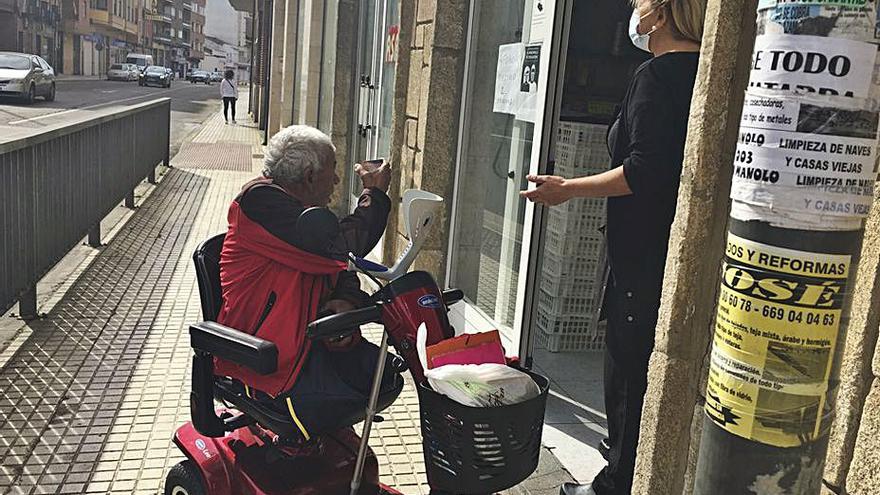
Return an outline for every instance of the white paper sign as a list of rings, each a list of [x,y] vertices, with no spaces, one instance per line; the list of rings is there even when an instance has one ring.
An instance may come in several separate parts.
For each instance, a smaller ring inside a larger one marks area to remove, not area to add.
[[[806,97],[799,99],[746,94],[738,144],[734,159],[734,175],[730,198],[751,205],[800,216],[815,215],[819,217],[866,217],[872,203],[876,176],[878,117],[877,112],[841,109],[811,103]]]
[[[520,73],[524,52],[524,45],[520,43],[514,43],[499,46],[499,53],[496,71],[493,107],[493,112],[515,115],[520,89]]]
[[[534,43],[543,41],[546,38],[548,22],[547,24],[548,12],[552,2],[547,0],[533,0],[532,10],[530,22],[529,38],[529,42]]]
[[[865,42],[815,36],[776,34],[764,34],[756,37],[749,84],[750,88],[761,88],[793,91],[864,98],[868,96],[878,46]]]

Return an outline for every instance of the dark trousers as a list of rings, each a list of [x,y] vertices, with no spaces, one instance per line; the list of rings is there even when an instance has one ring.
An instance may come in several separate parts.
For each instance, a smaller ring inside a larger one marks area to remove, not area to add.
[[[313,344],[294,386],[289,390],[274,398],[260,392],[248,392],[255,398],[265,403],[285,417],[295,413],[297,425],[304,438],[334,431],[340,428],[350,426],[363,420],[379,356],[379,347],[362,339],[355,348],[344,352],[329,352],[319,341]],[[402,385],[402,378],[392,369],[389,357],[383,376],[382,392],[387,392]]]
[[[606,302],[607,328],[604,377],[604,392],[610,444],[609,463],[594,479],[593,487],[598,495],[629,495],[631,491],[637,449],[642,408],[647,385],[648,361],[653,348],[654,334],[657,318],[657,308],[652,296],[644,293],[638,293],[634,290],[609,287]]]
[[[231,112],[232,120],[235,120],[236,112],[235,108],[237,99],[233,97],[223,97],[223,112],[225,120],[227,121],[229,120],[228,115],[228,110],[231,106]]]

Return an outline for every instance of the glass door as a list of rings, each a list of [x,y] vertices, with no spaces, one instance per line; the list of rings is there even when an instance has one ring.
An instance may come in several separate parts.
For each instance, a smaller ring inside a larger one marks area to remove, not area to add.
[[[357,69],[356,120],[353,130],[354,134],[352,156],[356,160],[387,158],[390,152],[391,123],[398,51],[397,39],[400,21],[398,0],[365,0],[361,3]],[[353,173],[350,188],[354,205],[361,190],[360,180]]]
[[[375,106],[375,122],[369,148],[371,153],[367,158],[390,157],[394,91],[399,50],[398,37],[400,29],[400,23],[399,0],[384,0],[385,7],[382,12],[382,18],[379,24],[382,28],[381,44],[374,60],[378,67],[378,85],[376,89]]]
[[[568,177],[594,175],[608,170],[611,165],[606,142],[607,129],[615,117],[615,110],[622,101],[633,73],[648,58],[648,54],[634,47],[628,38],[628,23],[633,8],[617,0],[596,0],[591,3],[575,2],[572,9],[564,59],[560,65],[558,109],[552,119],[553,174]],[[598,317],[606,274],[603,229],[605,222],[605,200],[580,198],[544,211],[534,230],[536,264],[542,268],[536,277],[530,316],[528,320],[533,354],[536,360],[552,361],[556,354],[604,350],[604,325]]]
[[[519,191],[527,187],[526,175],[539,172],[548,155],[548,135],[544,127],[545,113],[552,107],[559,37],[553,34],[562,0],[484,0],[472,2],[459,150],[448,272],[449,285],[463,289],[467,304],[458,306],[452,316],[454,323],[472,332],[498,328],[509,353],[523,355],[522,338],[525,296],[534,206],[520,198]]]
[[[356,74],[355,117],[353,124],[352,152],[350,155],[355,162],[367,158],[372,128],[370,117],[371,106],[376,78],[374,71],[375,44],[377,40],[377,19],[378,5],[384,0],[363,0],[360,4],[359,12],[358,45],[356,49]],[[355,174],[351,174],[350,189],[352,199],[351,204],[353,209],[356,204],[356,200],[361,191],[360,182]]]

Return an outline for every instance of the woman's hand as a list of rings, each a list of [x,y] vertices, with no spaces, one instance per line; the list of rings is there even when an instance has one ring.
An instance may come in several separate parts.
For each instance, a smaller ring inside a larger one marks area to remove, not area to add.
[[[374,170],[370,170],[366,167],[359,163],[355,165],[355,171],[359,176],[365,189],[370,188],[378,189],[387,193],[390,184],[391,176],[391,164],[383,161],[382,165]]]
[[[550,206],[557,205],[567,201],[572,198],[566,179],[560,176],[542,175],[528,175],[527,180],[538,185],[538,187],[532,190],[521,191],[519,195],[533,202]]]

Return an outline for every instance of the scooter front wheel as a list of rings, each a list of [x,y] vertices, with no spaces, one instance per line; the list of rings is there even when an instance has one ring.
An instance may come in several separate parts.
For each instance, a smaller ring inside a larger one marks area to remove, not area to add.
[[[166,478],[164,495],[206,495],[206,490],[202,480],[202,476],[197,466],[190,460],[185,460],[172,467]]]

